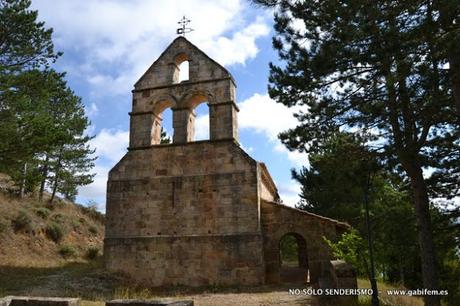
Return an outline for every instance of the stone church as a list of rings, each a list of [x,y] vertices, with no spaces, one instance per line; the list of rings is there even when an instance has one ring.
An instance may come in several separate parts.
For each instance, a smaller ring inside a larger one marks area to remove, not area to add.
[[[109,271],[123,272],[138,281],[151,286],[183,285],[190,286],[225,285],[252,285],[283,282],[283,270],[280,260],[280,240],[287,235],[292,235],[297,243],[298,255],[298,268],[313,285],[325,277],[330,266],[330,252],[322,237],[334,239],[349,228],[347,224],[282,205],[276,187],[265,164],[252,159],[238,143],[238,106],[236,102],[236,84],[229,72],[184,37],[177,37],[134,85],[130,123],[130,137],[128,153],[110,170],[107,187],[106,234],[104,243],[105,265]],[[194,141],[195,108],[202,103],[208,103],[210,140]],[[172,144],[160,144],[162,121],[162,114],[166,108],[172,109],[174,134]],[[185,61],[189,62],[189,79],[179,82],[179,65]]]

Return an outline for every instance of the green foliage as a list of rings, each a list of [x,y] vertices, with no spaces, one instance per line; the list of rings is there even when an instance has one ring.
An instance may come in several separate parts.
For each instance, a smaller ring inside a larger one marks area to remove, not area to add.
[[[97,210],[97,203],[93,202],[94,201],[89,201],[86,206],[80,205],[78,206],[82,213],[94,220],[99,222],[103,224],[105,220],[105,216]],[[81,220],[82,224],[86,222],[86,220]]]
[[[89,232],[95,235],[97,235],[98,231],[97,227],[93,225],[91,225],[91,227],[90,225],[88,229],[89,231]]]
[[[46,233],[47,237],[56,243],[60,242],[64,236],[64,230],[63,226],[57,223],[53,222],[49,224],[48,224],[46,228]]]
[[[6,221],[2,218],[0,218],[0,234],[6,231],[8,227],[8,225]]]
[[[377,160],[364,146],[366,138],[343,132],[336,132],[324,141],[321,148],[316,153],[309,156],[310,168],[304,167],[299,171],[292,169],[292,176],[301,186],[301,201],[297,207],[314,213],[345,221],[354,226],[359,226],[361,222],[360,215],[369,172],[377,169]],[[372,188],[376,189],[381,182],[374,180]]]
[[[298,126],[280,134],[281,141],[291,150],[298,150],[313,154],[321,151],[326,140],[340,129],[373,135],[366,144],[370,151],[379,153],[379,161],[394,174],[399,174],[401,181],[409,181],[418,224],[421,263],[424,287],[438,287],[435,240],[430,227],[429,196],[451,198],[459,195],[460,179],[460,54],[454,44],[460,40],[457,23],[460,1],[375,1],[371,0],[345,1],[322,1],[320,6],[317,1],[255,0],[255,2],[275,7],[275,17],[273,45],[282,61],[281,65],[270,64],[269,95],[276,101],[290,107],[298,105],[302,110],[297,113]],[[423,168],[431,168],[434,172],[428,180],[423,175]],[[427,303],[440,305],[437,297],[426,297]]]
[[[163,128],[164,127],[161,127],[160,144],[167,144],[171,143],[171,141],[170,136],[169,138],[166,132]]]
[[[76,250],[73,246],[69,245],[65,245],[61,246],[58,252],[59,252],[59,254],[65,258],[73,257],[77,255],[77,251]]]
[[[37,11],[31,11],[30,8],[31,1],[27,0],[20,0],[14,1],[0,0],[0,27],[2,35],[2,51],[0,55],[0,68],[3,73],[8,72],[14,72],[23,70],[32,69],[43,66],[47,66],[57,58],[60,54],[56,54],[53,49],[53,44],[51,39],[52,29],[44,29],[44,22],[37,22]]]
[[[407,286],[417,286],[420,281],[420,272],[417,248],[418,248],[414,212],[404,183],[380,166],[376,155],[368,151],[364,144],[366,139],[349,133],[337,132],[323,142],[321,149],[315,154],[310,154],[310,168],[303,167],[299,172],[293,170],[293,176],[301,185],[301,201],[297,207],[318,214],[347,222],[355,228],[357,237],[367,237],[367,231],[364,220],[364,194],[368,194],[376,266],[377,274],[392,282],[400,282]],[[360,260],[340,257],[347,260],[353,260],[361,276],[367,271],[366,265],[369,261],[367,253],[367,244],[363,244],[362,249],[358,248]],[[352,235],[343,238],[356,238]]]
[[[367,267],[367,260],[368,256],[367,247],[365,240],[360,236],[359,232],[355,229],[351,229],[351,230],[343,234],[339,240],[335,243],[323,237],[327,244],[332,248],[333,254],[336,258],[344,260],[349,263],[353,265],[357,270],[358,275],[362,276],[367,275],[368,268]]]
[[[27,211],[23,210],[20,210],[16,216],[12,221],[12,224],[15,231],[24,230],[22,229],[27,229],[31,226],[32,220]]]
[[[40,207],[36,209],[35,208],[35,212],[37,215],[38,216],[44,219],[45,219],[49,216],[51,212],[48,208],[44,207]]]
[[[74,200],[76,195],[77,187],[91,183],[94,175],[89,172],[94,165],[93,151],[88,147],[90,138],[84,134],[90,123],[84,112],[84,106],[80,99],[68,87],[63,74],[50,69],[50,63],[54,62],[60,54],[54,52],[51,38],[52,30],[44,28],[44,22],[37,22],[37,12],[29,9],[31,1],[19,0],[13,1],[1,0],[0,5],[0,27],[2,51],[0,55],[0,140],[0,171],[9,174],[20,188],[21,193],[35,191],[40,184],[40,198],[48,185],[52,190],[52,201],[57,191],[63,194],[67,199]]]
[[[92,260],[96,259],[98,257],[99,253],[99,248],[92,246],[93,247],[89,247],[86,253],[86,258]]]
[[[291,235],[286,235],[281,239],[280,244],[280,254],[281,258],[280,259],[282,264],[289,263],[298,263],[298,251],[299,253],[297,241],[295,237]]]
[[[57,214],[52,215],[51,219],[56,223],[60,224],[64,223],[65,219],[64,215],[60,213],[55,213]]]

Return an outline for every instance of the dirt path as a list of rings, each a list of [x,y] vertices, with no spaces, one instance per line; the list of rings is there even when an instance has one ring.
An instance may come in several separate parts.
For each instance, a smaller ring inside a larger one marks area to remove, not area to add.
[[[189,296],[185,296],[184,299],[193,299],[195,306],[213,306],[217,305],[222,306],[247,305],[249,306],[264,305],[294,305],[298,306],[303,305],[314,306],[319,305],[309,297],[289,295],[287,291],[283,290],[276,290],[271,292],[252,293],[248,293],[206,294],[195,295]]]

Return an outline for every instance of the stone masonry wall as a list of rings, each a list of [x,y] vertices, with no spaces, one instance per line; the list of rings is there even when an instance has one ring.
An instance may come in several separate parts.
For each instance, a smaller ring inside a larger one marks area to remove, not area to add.
[[[107,201],[107,218],[105,248],[107,268],[112,271],[121,271],[146,280],[156,286],[179,284],[194,286],[212,284],[255,284],[263,282],[264,274],[262,247],[262,238],[259,227],[257,165],[234,141],[210,142],[206,141],[179,145],[154,146],[148,149],[129,151],[109,174]]]
[[[321,277],[329,277],[329,268],[331,256],[329,248],[323,239],[325,237],[331,240],[335,240],[338,234],[346,230],[348,225],[337,221],[305,212],[297,209],[273,202],[265,201],[261,201],[261,220],[264,243],[264,256],[266,272],[266,283],[279,283],[280,279],[279,244],[282,237],[287,234],[296,234],[301,236],[306,241],[307,257],[310,274],[310,282],[314,284],[319,282]]]

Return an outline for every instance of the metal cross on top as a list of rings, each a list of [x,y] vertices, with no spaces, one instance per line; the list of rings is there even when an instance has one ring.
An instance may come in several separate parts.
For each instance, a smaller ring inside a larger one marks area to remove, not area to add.
[[[177,23],[181,25],[181,27],[177,29],[176,33],[185,37],[186,32],[187,33],[191,33],[190,32],[195,30],[186,26],[192,21],[189,19],[187,19],[184,15],[181,20]]]

